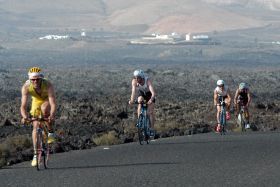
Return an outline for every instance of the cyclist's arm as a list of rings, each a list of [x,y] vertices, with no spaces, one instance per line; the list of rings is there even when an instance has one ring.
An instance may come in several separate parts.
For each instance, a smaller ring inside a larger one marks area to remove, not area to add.
[[[56,100],[54,92],[54,88],[53,88],[52,84],[49,83],[48,92],[48,97],[50,105],[50,119],[53,120],[55,116],[56,106]]]
[[[237,100],[239,95],[239,89],[237,89],[234,97],[234,104],[236,105],[237,104]]]
[[[152,102],[155,98],[155,91],[153,87],[152,83],[150,79],[148,79],[147,82],[148,87],[152,95],[151,96],[150,102],[151,101]]]
[[[251,100],[251,94],[249,90],[248,91],[247,95],[248,97],[247,108],[251,102],[252,98]]]
[[[231,98],[230,89],[228,89],[227,94],[227,96],[230,104],[231,101]]]
[[[136,93],[136,89],[137,83],[135,79],[133,79],[132,82],[132,88],[131,97],[129,103],[130,104],[132,104],[135,98]]]
[[[217,105],[218,95],[215,89],[214,92],[214,105],[216,106]]]
[[[26,110],[27,106],[28,96],[28,86],[27,88],[26,84],[24,84],[21,91],[22,95],[21,100],[21,108],[20,106],[21,116],[25,119],[29,118],[28,117],[28,114]]]

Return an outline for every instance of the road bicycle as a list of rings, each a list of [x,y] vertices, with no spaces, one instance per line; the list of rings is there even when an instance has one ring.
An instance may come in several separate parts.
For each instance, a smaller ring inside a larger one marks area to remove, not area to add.
[[[37,168],[38,171],[44,167],[46,169],[48,168],[48,164],[50,149],[48,142],[48,131],[47,124],[48,118],[32,118],[29,120],[27,120],[29,124],[30,124],[35,121],[37,121],[39,122],[38,127],[36,130],[37,134],[36,136],[35,151]]]
[[[240,108],[238,116],[238,119],[240,122],[242,132],[245,132],[246,131],[246,127],[245,127],[247,123],[247,114],[245,110],[245,106],[241,104],[240,105],[239,104]]]
[[[150,130],[150,120],[149,115],[147,111],[148,107],[148,105],[146,101],[144,101],[140,103],[137,101],[133,102],[136,104],[141,104],[140,114],[137,120],[136,126],[138,129],[138,137],[140,145],[144,145],[143,144],[145,140],[148,145],[150,142],[151,136],[154,136],[154,132]]]
[[[221,128],[220,134],[223,135],[225,135],[226,129],[225,130],[226,124],[226,120],[227,122],[226,117],[226,104],[224,98],[225,97],[220,97],[219,102],[220,100],[221,109],[220,116],[219,116]]]

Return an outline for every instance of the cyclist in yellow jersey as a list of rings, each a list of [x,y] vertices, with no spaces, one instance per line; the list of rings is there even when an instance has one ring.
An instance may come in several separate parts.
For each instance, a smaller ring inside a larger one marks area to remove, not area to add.
[[[48,128],[49,132],[48,137],[48,143],[53,143],[55,140],[54,132],[52,127],[52,123],[54,122],[55,117],[56,105],[56,101],[54,93],[54,89],[51,83],[47,80],[46,80],[41,72],[41,69],[37,67],[31,67],[28,73],[29,78],[30,79],[26,81],[22,88],[21,109],[20,107],[22,118],[22,123],[26,123],[28,118],[27,107],[28,96],[30,95],[32,99],[32,103],[30,113],[32,117],[41,117],[48,118]],[[37,133],[36,129],[37,129],[39,122],[37,121],[33,121],[33,129],[32,133],[33,145],[35,147],[35,141]],[[36,167],[36,159],[35,148],[34,149],[34,156],[31,165]]]

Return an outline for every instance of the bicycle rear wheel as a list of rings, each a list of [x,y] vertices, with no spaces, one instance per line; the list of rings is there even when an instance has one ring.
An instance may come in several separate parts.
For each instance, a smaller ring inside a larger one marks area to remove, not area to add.
[[[36,142],[36,164],[37,170],[40,170],[41,161],[42,157],[42,141],[43,143],[42,131],[37,131]]]

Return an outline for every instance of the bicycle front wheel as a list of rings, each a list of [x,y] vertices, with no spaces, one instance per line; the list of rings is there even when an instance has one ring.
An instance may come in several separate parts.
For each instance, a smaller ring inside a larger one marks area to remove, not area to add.
[[[145,134],[144,129],[140,128],[138,128],[138,137],[140,145],[143,145],[145,137]]]
[[[223,135],[225,134],[226,118],[226,111],[224,110],[223,109],[220,115],[221,130],[220,134]]]
[[[45,169],[49,168],[46,166],[48,166],[49,152],[48,136],[48,134],[45,128],[44,132],[42,150],[43,150],[42,152],[44,167]]]
[[[245,124],[245,114],[243,111],[241,114],[241,126],[242,132],[243,132],[247,131],[245,129],[246,122]]]
[[[148,117],[146,117],[145,120],[144,130],[145,136],[145,140],[148,145],[150,141],[150,121]]]
[[[145,135],[143,121],[143,117],[144,116],[140,115],[137,121],[138,134],[138,138],[140,145],[143,145],[144,139],[145,139]]]
[[[42,132],[40,131],[37,132],[36,141],[36,164],[37,170],[40,170],[40,166],[42,158],[42,145],[43,139]]]

